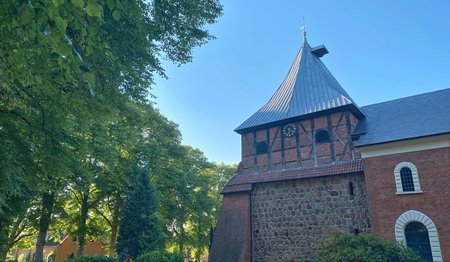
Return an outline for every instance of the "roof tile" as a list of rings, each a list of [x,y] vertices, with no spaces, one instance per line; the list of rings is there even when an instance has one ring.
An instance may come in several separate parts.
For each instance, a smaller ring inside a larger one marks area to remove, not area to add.
[[[303,167],[258,173],[248,174],[236,174],[226,185],[222,193],[226,193],[251,190],[251,184],[270,182],[289,180],[301,179],[346,174],[363,172],[363,159],[357,159],[355,160],[324,164],[314,167]]]
[[[361,107],[367,117],[359,121],[353,133],[354,136],[360,136],[357,142],[357,147],[372,145],[415,138],[441,134],[450,133],[450,88],[446,89],[380,103]]]

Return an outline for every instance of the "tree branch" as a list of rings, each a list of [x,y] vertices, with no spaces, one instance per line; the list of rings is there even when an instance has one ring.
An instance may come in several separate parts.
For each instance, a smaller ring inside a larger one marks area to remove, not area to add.
[[[105,215],[96,207],[94,208],[97,213],[105,219],[110,226],[111,227],[112,227],[112,223],[109,218]]]

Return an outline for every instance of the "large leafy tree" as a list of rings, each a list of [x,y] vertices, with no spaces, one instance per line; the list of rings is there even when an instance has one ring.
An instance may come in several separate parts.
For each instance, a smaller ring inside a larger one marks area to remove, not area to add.
[[[175,125],[166,119],[150,105],[130,103],[118,112],[117,121],[108,123],[107,128],[101,132],[97,131],[92,142],[95,150],[89,150],[91,154],[89,164],[90,168],[81,176],[69,185],[65,212],[67,216],[68,226],[64,231],[78,237],[79,254],[82,254],[85,235],[100,237],[96,232],[109,231],[110,235],[107,239],[111,256],[113,256],[117,235],[119,217],[122,209],[126,193],[131,180],[143,165],[153,168],[166,165],[164,156],[172,144],[178,144],[180,135]],[[105,223],[101,223],[102,218]]]
[[[155,175],[153,179],[161,199],[161,213],[167,221],[167,227],[170,235],[172,236],[168,245],[173,248],[179,253],[185,255],[188,251],[192,251],[198,260],[200,256],[205,253],[209,243],[209,232],[211,227],[214,227],[216,222],[221,200],[220,193],[225,183],[235,173],[235,166],[213,163],[209,161],[200,150],[187,146],[178,145],[168,156],[172,158],[165,165],[161,165],[155,171]]]
[[[2,147],[8,149],[0,162],[2,184],[0,190],[0,220],[8,226],[18,219],[36,201],[40,202],[36,207],[38,234],[36,249],[36,261],[42,261],[42,249],[59,197],[67,186],[80,176],[79,167],[90,153],[82,155],[83,148],[89,148],[90,141],[84,137],[98,119],[114,118],[118,107],[128,101],[147,103],[146,98],[155,73],[164,75],[160,60],[165,58],[179,64],[191,61],[192,48],[204,43],[211,38],[204,26],[215,21],[221,12],[221,5],[215,0],[170,1],[166,0],[142,1],[110,0],[106,1],[92,0],[27,0],[17,1],[7,0],[2,2],[0,13],[0,110],[0,132]],[[0,229],[0,239],[6,239],[13,229],[2,225]],[[7,241],[2,240],[0,246],[0,256],[5,253]],[[85,185],[80,192],[84,192],[92,185]],[[85,165],[86,169],[93,168]]]

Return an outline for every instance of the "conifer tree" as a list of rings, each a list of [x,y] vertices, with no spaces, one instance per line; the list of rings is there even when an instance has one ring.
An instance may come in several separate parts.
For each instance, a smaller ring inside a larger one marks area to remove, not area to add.
[[[165,242],[165,236],[163,232],[156,213],[157,205],[155,198],[154,191],[151,185],[147,172],[142,172],[137,178],[133,187],[129,192],[127,199],[125,203],[120,225],[117,246],[117,251],[121,261],[131,258],[134,259],[139,255],[145,252],[164,248]]]

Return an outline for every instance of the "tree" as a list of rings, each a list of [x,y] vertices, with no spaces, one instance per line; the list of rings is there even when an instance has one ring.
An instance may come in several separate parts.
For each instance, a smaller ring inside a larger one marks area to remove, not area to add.
[[[151,170],[153,178],[160,175],[159,171],[161,168],[170,164],[167,156],[174,147],[180,143],[181,136],[177,127],[174,123],[167,120],[160,112],[150,105],[144,104],[130,104],[120,110],[121,116],[119,121],[110,125],[108,133],[110,143],[114,145],[110,150],[117,152],[113,163],[108,163],[109,170],[106,175],[99,177],[103,179],[96,185],[103,192],[104,197],[95,208],[96,212],[105,219],[110,229],[110,237],[108,241],[110,244],[110,257],[116,249],[115,245],[119,223],[119,217],[121,213],[127,191],[132,180],[129,180],[140,170],[140,166],[145,166]],[[121,113],[129,112],[125,114]]]
[[[158,165],[152,178],[161,199],[161,213],[168,222],[167,227],[170,237],[169,247],[175,250],[180,254],[184,255],[190,250],[197,259],[206,252],[209,242],[209,232],[210,228],[215,226],[221,201],[220,192],[228,178],[235,172],[235,166],[229,166],[222,164],[216,164],[209,161],[201,151],[190,146],[176,145],[173,149],[167,153],[168,160],[168,164]]]
[[[418,262],[423,260],[411,249],[405,247],[399,243],[383,240],[375,236],[368,234],[353,235],[341,234],[340,235],[336,235],[321,242],[317,252],[317,261],[321,262],[344,261],[377,262],[389,261],[404,262]]]
[[[120,224],[117,246],[117,252],[121,261],[131,258],[134,259],[139,255],[146,251],[159,250],[163,249],[165,245],[165,236],[162,230],[160,221],[157,214],[157,203],[155,199],[154,191],[150,183],[147,172],[142,172],[137,178],[135,183],[129,193],[126,200],[123,211]]]
[[[38,223],[38,235],[36,243],[36,261],[43,261],[42,253],[45,238],[52,223],[52,217],[58,205],[58,198],[70,182],[78,176],[72,168],[74,162],[80,161],[77,147],[84,147],[85,141],[79,137],[96,121],[115,115],[114,111],[126,102],[148,103],[147,99],[154,74],[165,75],[160,60],[167,59],[179,64],[190,62],[193,47],[203,44],[213,37],[203,27],[214,22],[221,13],[221,7],[217,0],[168,1],[164,0],[141,1],[53,0],[5,0],[0,11],[0,113],[0,141],[3,151],[0,156],[0,221],[8,225],[30,207],[31,199],[41,201],[36,210]],[[0,230],[0,259],[7,250],[7,228],[2,226]],[[17,203],[23,203],[16,209]]]

